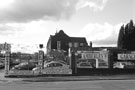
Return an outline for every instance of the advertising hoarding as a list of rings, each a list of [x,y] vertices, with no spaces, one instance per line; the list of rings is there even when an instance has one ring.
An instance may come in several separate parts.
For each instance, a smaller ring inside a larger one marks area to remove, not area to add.
[[[123,68],[121,69],[127,68],[131,68],[129,69],[133,68],[131,69],[135,68],[135,61],[134,63],[135,59],[135,53],[118,53],[117,56],[117,60],[119,61],[115,61],[113,64],[113,68]]]
[[[108,68],[108,52],[106,51],[84,51],[80,53],[78,53],[77,60],[77,67],[80,68]]]

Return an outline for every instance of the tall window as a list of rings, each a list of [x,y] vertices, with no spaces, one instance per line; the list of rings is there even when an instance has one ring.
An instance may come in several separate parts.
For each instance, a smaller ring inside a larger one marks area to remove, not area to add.
[[[78,43],[76,43],[78,42],[74,43],[74,47],[78,47]]]
[[[70,41],[69,43],[69,47],[72,47],[72,43]]]
[[[57,41],[57,49],[60,50],[61,48],[61,41]]]
[[[83,46],[83,43],[80,43],[80,46]]]

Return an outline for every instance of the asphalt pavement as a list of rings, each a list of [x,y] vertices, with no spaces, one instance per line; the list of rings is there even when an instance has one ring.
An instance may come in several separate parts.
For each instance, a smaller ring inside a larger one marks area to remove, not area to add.
[[[113,75],[109,76],[57,76],[51,77],[53,76],[43,77],[38,77],[34,78],[36,77],[28,78],[22,78],[23,81],[34,82],[50,82],[65,81],[87,81],[102,80],[135,80],[135,75]]]
[[[19,81],[34,82],[50,82],[65,81],[86,81],[101,80],[135,80],[135,75],[134,74],[132,75],[115,75],[101,76],[102,75],[98,76],[48,76],[42,77],[44,76],[40,77],[29,77],[25,78],[27,77],[23,78],[25,77],[18,78],[14,78],[16,77],[12,78],[8,77],[9,78],[4,77],[4,70],[2,71],[0,71],[0,82],[8,82]]]
[[[96,81],[73,81],[67,82],[63,81],[59,82],[26,82],[24,81],[14,82],[0,83],[0,90],[19,90],[17,89],[22,90],[135,90],[135,80],[98,80],[100,81],[94,80]]]

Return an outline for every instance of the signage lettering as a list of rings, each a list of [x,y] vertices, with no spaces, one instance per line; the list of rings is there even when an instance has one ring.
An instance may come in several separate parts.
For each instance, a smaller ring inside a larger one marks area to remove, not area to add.
[[[118,54],[118,60],[135,60],[135,54]]]
[[[82,59],[103,59],[107,58],[105,54],[97,53],[82,53],[81,56],[82,54]]]

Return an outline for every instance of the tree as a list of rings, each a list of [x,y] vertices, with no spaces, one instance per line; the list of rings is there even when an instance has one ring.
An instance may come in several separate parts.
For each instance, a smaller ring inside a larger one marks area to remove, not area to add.
[[[131,50],[135,50],[135,26],[133,22],[133,20],[129,20],[131,21],[124,27],[124,26],[125,25],[121,26],[119,33],[118,40],[117,44],[118,48],[123,49]]]
[[[121,50],[123,48],[123,44],[124,34],[124,26],[125,25],[121,26],[119,33],[117,45]]]

